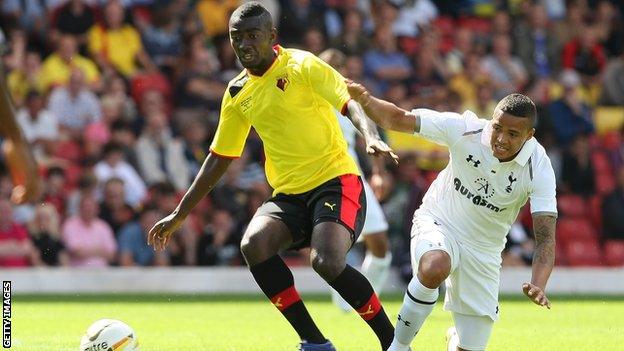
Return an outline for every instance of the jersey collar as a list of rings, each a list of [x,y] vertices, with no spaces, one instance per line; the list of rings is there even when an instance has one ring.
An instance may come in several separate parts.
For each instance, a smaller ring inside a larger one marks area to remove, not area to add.
[[[525,166],[533,152],[537,144],[537,140],[533,137],[525,142],[520,151],[513,160],[521,166]],[[494,158],[491,148],[490,141],[492,133],[492,125],[491,121],[485,125],[482,133],[481,134],[481,143],[486,147],[488,151],[488,155],[490,155]]]
[[[273,46],[273,51],[275,52],[276,56],[275,56],[273,61],[269,67],[263,74],[259,76],[255,75],[248,70],[246,68],[245,70],[250,77],[255,78],[260,78],[265,76],[275,67],[277,60],[278,62],[279,57],[283,50],[283,48],[278,44],[277,44]]]

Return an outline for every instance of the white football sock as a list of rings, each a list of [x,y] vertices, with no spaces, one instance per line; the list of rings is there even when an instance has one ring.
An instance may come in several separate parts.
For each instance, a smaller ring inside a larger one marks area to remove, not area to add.
[[[361,267],[361,271],[370,282],[377,295],[380,295],[385,282],[388,276],[390,267],[392,260],[392,255],[390,251],[386,252],[385,257],[381,258],[374,256],[371,252],[367,251],[366,255]]]
[[[404,301],[399,313],[393,342],[389,350],[395,350],[391,347],[396,344],[396,350],[405,350],[405,346],[410,344],[426,319],[432,310],[438,297],[438,288],[432,289],[425,287],[415,275],[410,282],[404,297]]]
[[[451,327],[447,332],[447,351],[456,351],[458,346],[459,340],[458,335],[454,327]]]

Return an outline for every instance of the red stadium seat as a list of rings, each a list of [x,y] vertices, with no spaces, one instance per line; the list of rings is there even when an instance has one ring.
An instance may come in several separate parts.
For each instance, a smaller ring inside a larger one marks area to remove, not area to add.
[[[594,151],[591,156],[591,159],[594,170],[597,174],[600,173],[612,173],[612,167],[611,163],[609,159],[605,153],[601,151]]]
[[[468,28],[477,34],[489,35],[491,32],[492,22],[487,19],[475,17],[463,17],[459,19],[459,26]]]
[[[555,260],[555,265],[560,266],[564,266],[568,264],[567,258],[563,247],[564,246],[559,243],[557,243],[555,253],[556,251]]]
[[[614,174],[610,171],[606,171],[602,172],[595,172],[595,181],[596,191],[598,194],[605,195],[610,193],[615,189],[616,183]]]
[[[590,198],[589,205],[589,215],[593,224],[594,224],[595,228],[602,228],[602,208],[601,210],[602,202],[602,197],[599,195],[595,195]]]
[[[557,240],[564,246],[568,243],[575,241],[594,241],[599,239],[596,231],[592,224],[588,219],[582,218],[563,218],[558,221],[557,228]]]
[[[611,266],[624,266],[624,240],[610,240],[605,242],[604,249],[604,254],[606,263]]]
[[[563,245],[568,264],[571,266],[598,266],[602,265],[601,256],[601,252],[598,240],[576,240]]]
[[[567,218],[571,218],[586,217],[588,209],[585,200],[581,196],[577,195],[569,194],[571,195],[562,195],[557,198],[558,208],[560,215]]]
[[[617,150],[620,146],[622,142],[622,138],[619,132],[617,131],[611,131],[601,137],[601,141],[602,147],[608,150]]]
[[[453,36],[456,29],[455,22],[453,18],[449,16],[440,16],[432,21],[432,25],[439,30],[439,33],[443,36]]]

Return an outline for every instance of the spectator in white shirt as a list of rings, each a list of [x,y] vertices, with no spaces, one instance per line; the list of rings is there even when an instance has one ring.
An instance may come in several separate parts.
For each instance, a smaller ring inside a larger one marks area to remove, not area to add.
[[[58,125],[58,121],[55,115],[50,111],[45,108],[44,99],[39,92],[32,90],[27,93],[24,107],[17,112],[17,120],[24,133],[25,137],[29,143],[43,144],[57,140],[59,136]]]
[[[69,134],[69,136],[77,140],[81,139],[82,132],[87,125],[100,120],[102,116],[100,102],[97,96],[92,92],[86,88],[84,74],[79,68],[73,68],[71,74],[69,84],[65,87],[58,87],[53,90],[51,94],[48,107],[58,118],[59,123],[63,131]]]
[[[110,142],[104,147],[103,154],[103,160],[96,164],[94,171],[99,183],[104,184],[109,178],[116,177],[123,180],[125,188],[125,200],[131,206],[136,207],[145,199],[147,192],[146,185],[137,172],[125,159],[122,147],[118,143]]]

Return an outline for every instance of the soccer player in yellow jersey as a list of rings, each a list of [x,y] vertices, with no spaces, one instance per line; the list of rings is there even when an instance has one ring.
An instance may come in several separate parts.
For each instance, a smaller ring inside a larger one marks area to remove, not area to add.
[[[230,42],[245,70],[230,82],[223,98],[220,121],[210,152],[196,178],[174,212],[154,225],[149,234],[149,241],[158,249],[163,249],[172,235],[199,200],[211,190],[233,159],[241,155],[249,131],[252,125],[263,141],[266,155],[265,171],[269,182],[274,189],[273,197],[261,206],[248,226],[241,243],[241,249],[253,276],[261,289],[289,322],[301,338],[300,350],[336,350],[318,329],[296,291],[291,272],[279,255],[282,250],[311,247],[311,263],[316,272],[350,304],[375,332],[384,351],[391,345],[394,330],[371,285],[362,274],[345,263],[345,255],[359,235],[363,225],[366,206],[362,183],[355,162],[349,154],[333,109],[348,115],[365,139],[370,154],[388,154],[396,158],[391,149],[380,140],[373,123],[368,120],[359,104],[350,99],[343,77],[327,64],[309,52],[272,46],[277,36],[269,12],[258,3],[250,2],[238,7],[229,19]]]

